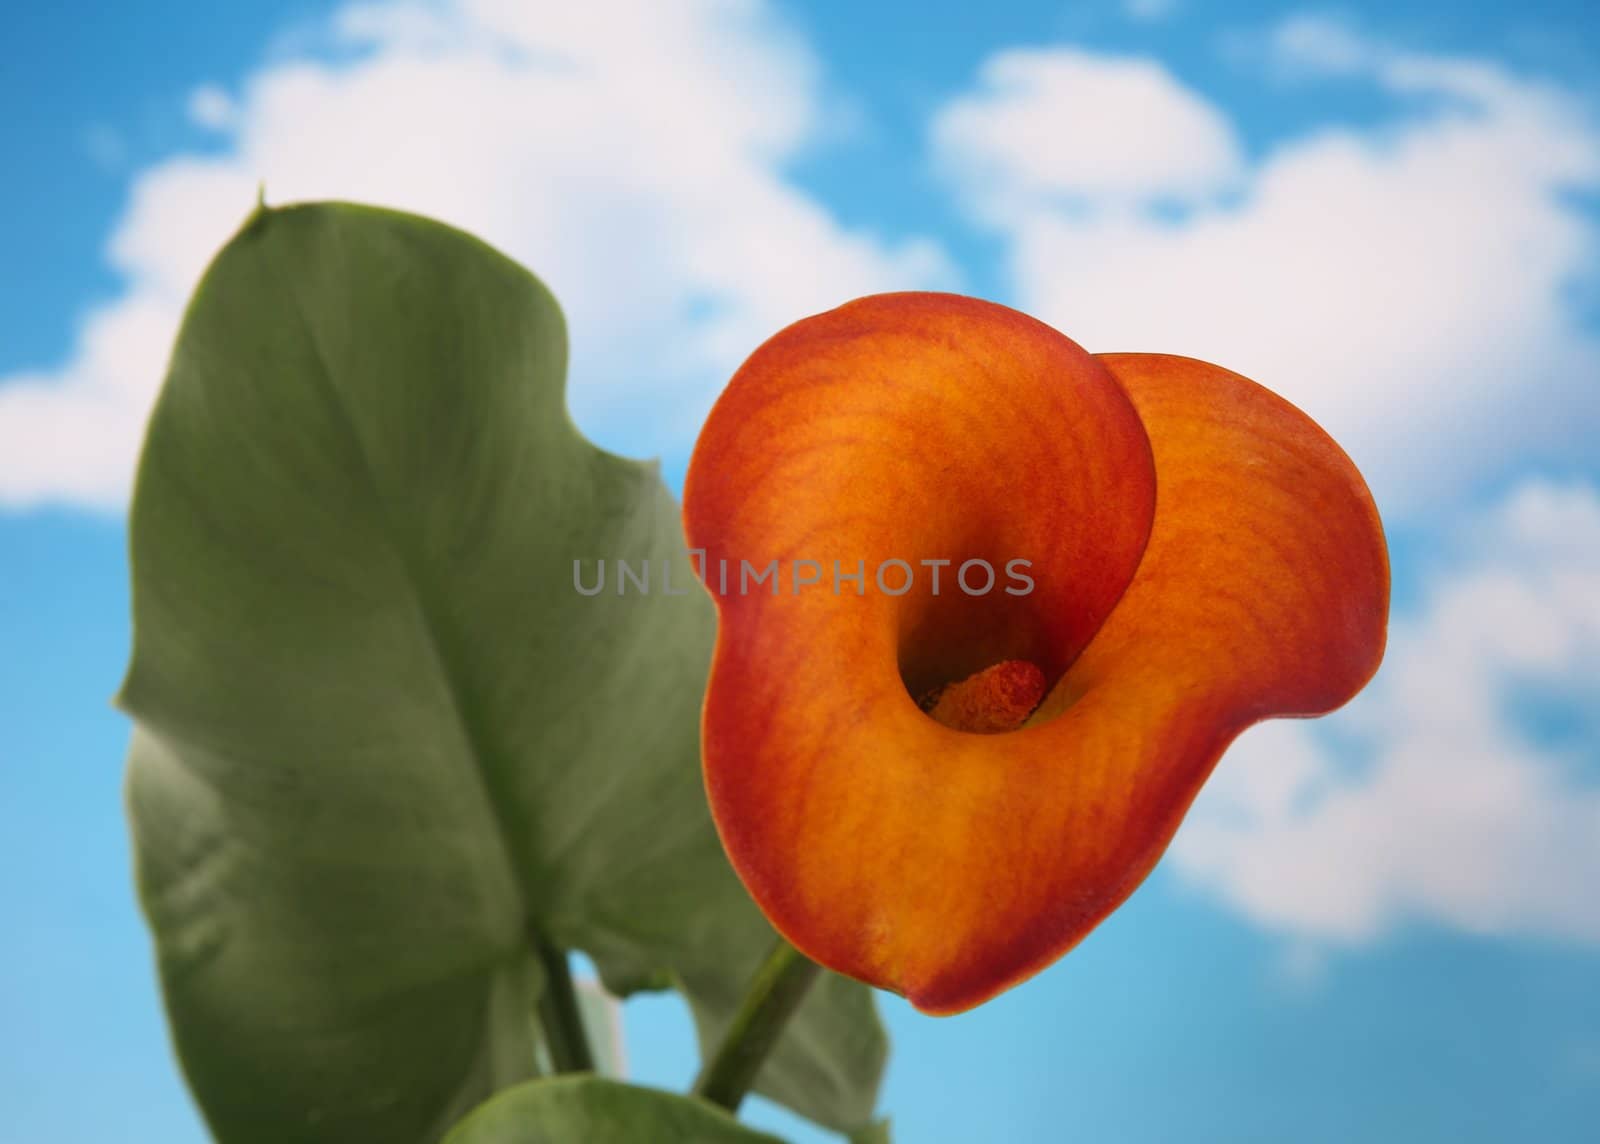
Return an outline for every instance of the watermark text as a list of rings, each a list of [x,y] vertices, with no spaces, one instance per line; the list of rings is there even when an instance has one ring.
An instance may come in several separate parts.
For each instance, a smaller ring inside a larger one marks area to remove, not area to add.
[[[957,562],[950,558],[884,559],[869,567],[868,561],[769,560],[764,563],[741,559],[720,558],[709,565],[703,548],[690,550],[699,579],[713,595],[800,594],[804,591],[828,591],[835,595],[866,595],[870,582],[881,595],[902,596],[923,584],[932,596],[956,592],[977,598],[998,591],[1011,596],[1029,596],[1035,589],[1031,560],[1015,558],[996,563],[978,557]],[[620,595],[687,595],[688,585],[672,583],[673,560],[573,560],[573,587],[580,596]]]

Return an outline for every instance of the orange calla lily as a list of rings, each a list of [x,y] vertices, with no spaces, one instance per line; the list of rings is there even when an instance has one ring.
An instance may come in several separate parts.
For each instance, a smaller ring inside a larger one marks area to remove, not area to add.
[[[955,1013],[982,1002],[1055,961],[1128,897],[1154,866],[1226,745],[1246,726],[1270,716],[1323,714],[1351,698],[1375,672],[1386,642],[1388,563],[1379,517],[1359,473],[1338,446],[1302,412],[1254,382],[1202,361],[1153,354],[1091,355],[1052,328],[999,305],[954,295],[910,293],[868,297],[788,327],[759,348],[739,370],[709,416],[687,472],[684,521],[721,620],[703,718],[703,767],[714,818],[734,867],[776,928],[807,956],[842,973],[903,994],[924,1012]]]

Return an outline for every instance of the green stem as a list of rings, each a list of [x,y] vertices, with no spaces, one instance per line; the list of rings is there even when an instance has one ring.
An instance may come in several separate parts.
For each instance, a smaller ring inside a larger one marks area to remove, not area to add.
[[[566,952],[535,937],[534,945],[544,971],[545,986],[538,1003],[538,1015],[550,1053],[553,1068],[558,1073],[594,1071],[594,1064],[579,1008]]]
[[[782,1031],[821,968],[781,938],[754,975],[740,1008],[729,1026],[714,1057],[705,1064],[693,1087],[693,1094],[735,1113]]]

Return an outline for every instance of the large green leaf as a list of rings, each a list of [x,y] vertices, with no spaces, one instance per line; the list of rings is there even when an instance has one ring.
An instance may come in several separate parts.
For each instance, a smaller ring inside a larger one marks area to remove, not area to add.
[[[135,652],[120,702],[137,719],[128,782],[141,896],[154,932],[175,1044],[210,1125],[223,1141],[407,1144],[435,1139],[467,1109],[536,1068],[529,1014],[543,980],[532,942],[589,952],[612,992],[680,984],[705,1036],[715,1036],[773,937],[723,860],[703,799],[696,756],[697,714],[714,619],[685,561],[676,507],[651,466],[608,455],[580,437],[564,410],[565,333],[557,303],[531,274],[476,240],[434,222],[375,209],[332,204],[259,211],[219,255],[192,300],[148,434],[131,515]],[[846,1130],[869,1120],[885,1047],[867,991],[831,977],[808,1000],[761,1079],[760,1089],[820,1122]],[[651,591],[580,596],[572,580],[574,559],[650,561]]]
[[[746,1127],[721,1109],[697,1099],[595,1077],[573,1076],[531,1081],[505,1091],[468,1116],[447,1138],[447,1144],[783,1144],[778,1138]]]

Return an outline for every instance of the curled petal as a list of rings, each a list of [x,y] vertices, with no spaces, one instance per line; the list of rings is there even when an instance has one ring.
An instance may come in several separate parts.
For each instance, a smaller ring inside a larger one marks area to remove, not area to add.
[[[1357,691],[1380,657],[1388,578],[1376,515],[1358,475],[1339,449],[1300,412],[1237,375],[1185,359],[1128,356],[1094,359],[1056,332],[1002,307],[941,294],[869,297],[780,332],[741,369],[709,419],[689,471],[684,512],[692,545],[702,548],[721,621],[704,716],[704,765],[713,811],[732,862],[773,923],[803,951],[829,967],[906,995],[926,1012],[955,1012],[981,1002],[1060,956],[1128,895],[1150,869],[1222,748],[1246,724],[1269,714],[1323,711]],[[1025,560],[1031,592],[969,595],[952,575],[970,561],[1000,568]],[[778,592],[738,580],[742,562],[777,562]],[[812,574],[862,573],[863,580],[797,585]],[[1045,701],[1020,730],[1011,728],[1041,690]],[[902,594],[903,578],[893,560],[921,573]]]

